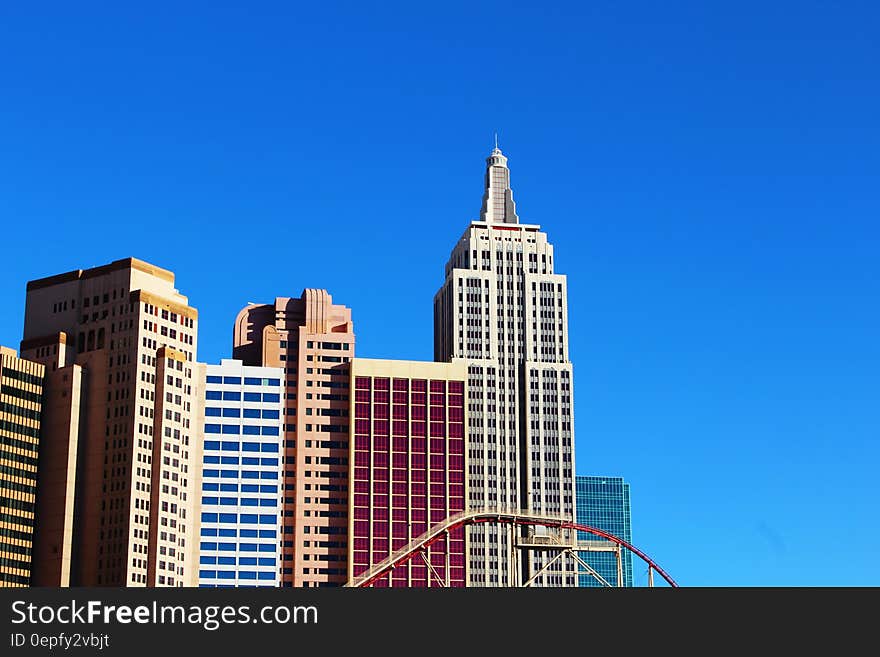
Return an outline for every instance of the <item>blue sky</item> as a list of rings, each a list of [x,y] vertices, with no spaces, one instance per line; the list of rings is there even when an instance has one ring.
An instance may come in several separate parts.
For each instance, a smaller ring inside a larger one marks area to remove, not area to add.
[[[526,8],[518,3],[372,3],[228,3],[5,3],[0,12],[0,219],[3,237],[0,343],[18,346],[27,280],[134,255],[175,271],[179,288],[200,311],[199,358],[212,363],[229,355],[233,320],[240,307],[321,286],[353,310],[359,356],[432,359],[432,301],[451,247],[479,210],[484,163],[496,129],[509,162],[520,219],[542,225],[556,246],[556,270],[568,275],[579,474],[623,475],[632,485],[633,541],[684,585],[880,585],[877,466],[880,462],[880,305],[880,130],[880,9],[872,2],[749,2],[588,2]]]

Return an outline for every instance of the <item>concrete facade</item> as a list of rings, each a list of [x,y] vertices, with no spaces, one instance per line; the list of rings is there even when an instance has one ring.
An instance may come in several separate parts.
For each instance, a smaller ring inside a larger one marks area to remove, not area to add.
[[[326,290],[306,289],[300,298],[276,298],[275,304],[249,305],[241,310],[235,322],[233,337],[233,357],[248,365],[285,368],[285,424],[282,566],[281,574],[282,586],[295,587],[341,586],[347,581],[348,531],[349,385],[350,361],[354,354],[355,338],[350,309],[334,303]]]
[[[41,438],[45,446],[45,469],[41,469],[37,509],[34,584],[50,586],[194,586],[197,581],[198,477],[201,456],[196,434],[200,395],[196,378],[197,312],[175,288],[173,273],[132,257],[88,270],[79,270],[28,282],[22,354],[46,366],[46,419]]]
[[[554,273],[553,248],[538,225],[519,223],[512,195],[506,158],[497,147],[487,159],[481,221],[472,221],[452,251],[445,270],[445,281],[434,298],[434,356],[439,362],[461,357],[468,361],[468,412],[469,504],[472,509],[496,509],[546,514],[574,519],[574,439],[572,393],[572,366],[568,356],[567,277]],[[470,586],[509,586],[513,580],[507,556],[511,551],[506,530],[490,525],[470,528]],[[539,586],[576,586],[573,562],[562,559],[536,581]],[[539,552],[523,560],[522,582],[527,580],[545,561]]]

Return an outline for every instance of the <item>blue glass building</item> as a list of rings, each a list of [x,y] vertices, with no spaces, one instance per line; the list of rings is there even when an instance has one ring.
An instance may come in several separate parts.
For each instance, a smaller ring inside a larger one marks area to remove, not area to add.
[[[244,366],[238,360],[222,360],[220,365],[206,365],[203,438],[201,519],[199,561],[199,587],[279,586],[280,579],[281,499],[283,396],[283,370],[279,368]]]
[[[578,523],[592,526],[610,533],[632,544],[630,494],[629,485],[620,477],[576,476],[576,518]],[[580,557],[613,586],[618,586],[617,560],[615,552],[588,552],[578,552]],[[623,548],[622,556],[623,585],[630,588],[633,584],[632,571],[632,552]],[[592,575],[586,574],[581,567],[578,579],[578,587],[600,587],[604,585]],[[578,532],[579,540],[602,540],[595,536],[584,532]]]

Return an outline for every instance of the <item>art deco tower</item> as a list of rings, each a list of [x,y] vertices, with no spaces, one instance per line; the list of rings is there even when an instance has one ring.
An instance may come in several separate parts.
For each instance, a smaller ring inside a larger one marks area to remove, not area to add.
[[[445,269],[445,280],[434,299],[434,360],[447,361],[455,357],[468,360],[468,460],[469,508],[532,512],[574,519],[574,442],[572,396],[572,366],[569,355],[566,276],[554,273],[553,248],[538,225],[520,223],[513,199],[506,156],[496,147],[488,158],[480,220],[472,221],[454,248]],[[545,564],[547,553],[525,552],[518,564],[509,563],[508,530],[495,525],[471,527],[469,537],[470,586],[512,586],[517,580],[524,581]],[[576,586],[574,566],[560,558],[534,583],[546,586]]]
[[[306,289],[300,298],[279,297],[271,304],[250,304],[240,311],[234,325],[233,356],[245,365],[283,368],[286,376],[283,388],[284,423],[283,438],[281,585],[285,587],[339,586],[346,583],[348,550],[349,405],[350,361],[354,355],[355,339],[350,308],[335,303],[325,289]]]

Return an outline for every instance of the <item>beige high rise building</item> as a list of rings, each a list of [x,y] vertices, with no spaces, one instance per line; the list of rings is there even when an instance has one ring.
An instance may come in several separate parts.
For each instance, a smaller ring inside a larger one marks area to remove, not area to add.
[[[196,368],[197,312],[175,288],[173,273],[132,257],[95,268],[75,271],[28,282],[22,355],[47,367],[37,502],[33,584],[49,586],[194,586],[197,582],[200,450],[196,437],[200,398]]]
[[[507,159],[497,146],[487,159],[480,220],[471,221],[453,249],[445,270],[445,280],[434,298],[434,360],[466,359],[468,363],[468,419],[469,507],[473,509],[497,509],[511,512],[524,511],[575,520],[574,480],[573,371],[569,351],[566,275],[554,271],[554,248],[539,225],[520,222],[513,199]],[[471,586],[509,586],[517,582],[508,559],[511,549],[506,530],[496,525],[470,527],[469,581]],[[576,586],[574,562],[562,557],[534,582],[540,586]],[[536,550],[521,560],[520,582],[538,572],[549,557]]]
[[[40,364],[17,357],[15,350],[0,345],[0,587],[27,587],[31,581],[32,550],[39,442],[43,392],[44,367]]]
[[[347,581],[348,536],[349,374],[355,341],[350,308],[332,303],[332,298],[325,290],[306,289],[300,298],[276,298],[274,304],[250,305],[241,310],[235,322],[233,357],[248,365],[285,368],[285,400],[281,586],[308,587],[342,585]]]

